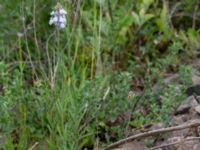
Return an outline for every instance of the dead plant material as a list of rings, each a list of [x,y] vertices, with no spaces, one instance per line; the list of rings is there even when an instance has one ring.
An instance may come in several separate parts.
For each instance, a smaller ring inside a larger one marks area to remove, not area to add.
[[[146,137],[155,135],[156,134],[165,133],[173,131],[180,130],[188,128],[192,128],[200,126],[200,119],[195,119],[197,120],[192,120],[181,125],[170,127],[160,129],[149,131],[142,133],[137,134],[124,139],[118,141],[112,144],[108,145],[105,149],[106,150],[108,150],[116,147],[122,144],[135,140],[141,139]]]
[[[179,144],[183,143],[187,141],[200,140],[200,137],[189,137],[185,138],[182,138],[181,140],[174,142],[161,145],[151,148],[150,149],[150,150],[154,150],[169,146],[177,144]]]

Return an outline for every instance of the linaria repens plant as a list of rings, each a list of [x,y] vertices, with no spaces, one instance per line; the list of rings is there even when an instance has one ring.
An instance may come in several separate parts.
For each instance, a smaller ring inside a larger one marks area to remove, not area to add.
[[[57,4],[54,10],[50,13],[51,17],[49,23],[51,25],[53,25],[59,29],[61,29],[65,27],[67,23],[67,19],[66,18],[67,12],[65,11],[60,3],[57,3]]]

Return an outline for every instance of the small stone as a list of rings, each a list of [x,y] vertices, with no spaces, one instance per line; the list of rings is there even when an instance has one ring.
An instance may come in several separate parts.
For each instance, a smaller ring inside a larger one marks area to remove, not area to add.
[[[134,142],[130,142],[120,145],[118,148],[118,150],[144,150],[145,148],[145,146],[143,142],[133,141]],[[117,150],[116,148],[115,150]]]
[[[181,104],[176,111],[175,114],[176,115],[187,113],[189,112],[190,108],[195,107],[198,105],[198,104],[195,98],[193,97],[195,96],[189,96],[191,97],[187,97],[189,98]]]
[[[192,81],[193,85],[196,85],[200,84],[200,76],[195,75],[192,77]]]
[[[195,96],[200,95],[200,84],[196,84],[198,85],[194,85],[190,87],[186,90],[186,93],[188,96],[195,95]]]
[[[155,130],[159,129],[164,128],[164,124],[162,123],[156,123],[158,124],[153,124],[151,128],[151,130]]]
[[[195,107],[194,109],[199,115],[200,113],[200,105],[199,105]]]
[[[199,104],[200,102],[200,96],[195,96],[196,99]]]
[[[176,79],[180,76],[177,74],[171,74],[167,76],[164,80],[164,84],[167,85],[171,82],[174,82],[176,80],[178,80]]]

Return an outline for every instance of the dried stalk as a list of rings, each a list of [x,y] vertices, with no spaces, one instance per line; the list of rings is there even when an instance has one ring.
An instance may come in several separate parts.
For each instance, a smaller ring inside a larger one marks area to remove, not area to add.
[[[174,142],[166,144],[165,144],[151,148],[150,149],[150,150],[154,150],[165,147],[177,144],[183,143],[187,141],[198,140],[200,140],[200,137],[189,137],[187,138],[182,138],[181,140]]]
[[[161,133],[164,133],[172,131],[181,130],[183,129],[196,127],[200,126],[200,121],[198,118],[197,120],[193,120],[185,123],[184,124],[172,127],[170,127],[154,130],[142,133],[137,134],[124,139],[118,141],[112,144],[111,144],[104,149],[107,150],[108,150],[118,146],[127,142],[134,141],[132,140],[140,139],[150,136]]]

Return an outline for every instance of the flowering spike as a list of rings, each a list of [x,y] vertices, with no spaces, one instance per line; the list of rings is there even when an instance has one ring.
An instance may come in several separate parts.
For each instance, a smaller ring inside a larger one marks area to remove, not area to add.
[[[67,23],[67,19],[66,18],[67,12],[65,11],[60,3],[56,3],[58,4],[56,5],[54,10],[50,13],[51,17],[49,21],[49,24],[52,25],[56,26],[57,28],[61,29],[65,27]]]

